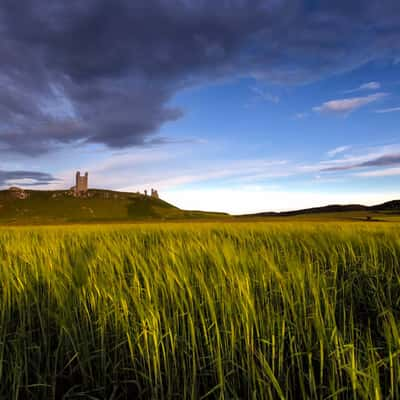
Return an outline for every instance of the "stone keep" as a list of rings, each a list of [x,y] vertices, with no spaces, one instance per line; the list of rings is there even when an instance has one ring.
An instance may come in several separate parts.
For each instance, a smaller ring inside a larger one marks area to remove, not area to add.
[[[76,180],[75,191],[76,195],[86,194],[88,190],[88,172],[85,172],[85,173],[84,177],[82,174],[82,177],[79,170],[76,174]]]

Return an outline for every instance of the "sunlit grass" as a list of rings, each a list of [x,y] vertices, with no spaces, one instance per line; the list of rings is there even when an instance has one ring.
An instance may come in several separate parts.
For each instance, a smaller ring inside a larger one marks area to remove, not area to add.
[[[396,224],[353,223],[216,224],[187,224],[119,226],[78,226],[35,228],[0,228],[0,398],[75,398],[80,395],[96,399],[141,398],[265,398],[270,399],[325,398],[400,399],[400,233]]]

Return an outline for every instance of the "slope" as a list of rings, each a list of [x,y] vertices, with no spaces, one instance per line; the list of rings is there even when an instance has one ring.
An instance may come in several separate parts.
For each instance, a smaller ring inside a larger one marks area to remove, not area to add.
[[[0,191],[0,223],[13,223],[20,224],[31,223],[35,224],[54,223],[95,222],[145,220],[153,220],[215,218],[220,218],[228,215],[217,213],[208,213],[196,211],[188,211],[182,210],[162,200],[138,193],[119,192],[106,190],[91,189],[85,197],[74,197],[71,191],[6,190]]]
[[[357,204],[345,205],[331,205],[291,211],[279,212],[265,212],[253,214],[241,215],[237,217],[242,218],[261,218],[292,217],[304,218],[329,219],[349,219],[356,220],[365,219],[372,220],[392,218],[396,219],[397,215],[400,219],[400,200],[394,200],[385,203],[373,206],[366,206]]]

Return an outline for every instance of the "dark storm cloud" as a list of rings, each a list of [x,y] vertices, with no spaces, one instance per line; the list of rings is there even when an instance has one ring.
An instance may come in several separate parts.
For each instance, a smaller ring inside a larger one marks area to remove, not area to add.
[[[17,182],[21,180],[28,180],[31,182],[24,182],[24,186],[33,186],[47,184],[57,181],[52,175],[45,173],[40,172],[24,171],[8,171],[0,170],[0,186],[4,186],[8,184],[12,184],[13,182]]]
[[[361,168],[368,167],[384,167],[396,165],[400,165],[400,154],[388,154],[360,163],[352,164],[326,168],[322,170],[327,172],[332,171],[343,171]]]
[[[396,0],[339,0],[335,1],[287,0],[84,0],[35,0],[1,0],[0,12],[0,149],[36,155],[67,143],[80,142],[99,143],[115,148],[151,143],[159,127],[182,116],[182,110],[171,107],[168,102],[176,92],[187,86],[226,77],[247,76],[287,83],[310,81],[324,75],[355,67],[373,59],[384,57],[398,57],[400,53],[400,2]]]

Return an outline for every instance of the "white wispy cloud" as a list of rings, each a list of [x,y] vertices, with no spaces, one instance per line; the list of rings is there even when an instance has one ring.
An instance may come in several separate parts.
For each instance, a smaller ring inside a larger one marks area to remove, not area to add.
[[[367,171],[363,172],[355,173],[354,176],[361,177],[371,178],[372,177],[381,177],[396,176],[400,176],[400,167],[395,167],[397,168],[389,168],[378,170]]]
[[[327,154],[330,157],[334,157],[351,149],[351,146],[345,145],[347,146],[340,146],[328,151]]]
[[[371,81],[363,84],[356,88],[355,89],[347,90],[346,93],[351,93],[359,91],[368,90],[377,90],[381,88],[381,84],[379,82],[375,81]]]
[[[400,107],[392,107],[394,108],[389,108],[381,109],[374,111],[377,113],[387,113],[396,112],[400,112]]]
[[[298,112],[300,113],[296,113],[294,116],[294,120],[295,119],[299,120],[307,118],[309,114],[305,112]]]
[[[253,93],[257,95],[257,97],[261,98],[262,100],[274,103],[279,103],[280,99],[280,97],[276,95],[274,95],[261,88],[257,87],[252,87],[251,89]]]
[[[134,182],[135,186],[131,185],[118,188],[124,191],[131,191],[135,189],[151,186],[162,189],[165,189],[204,182],[209,182],[227,180],[232,180],[236,182],[253,182],[263,178],[264,179],[283,176],[287,176],[288,173],[283,174],[286,164],[286,160],[235,160],[237,161],[221,162],[212,167],[196,166],[189,168],[175,170],[171,170],[166,173],[160,173],[160,171],[155,171],[146,175],[142,176]]]
[[[361,90],[369,89],[367,90],[375,90],[380,88],[381,86],[382,85],[378,82],[372,81],[374,82],[370,82],[362,85],[360,87]]]
[[[80,166],[80,170],[89,172],[90,186],[94,188],[104,188],[136,192],[152,187],[162,190],[193,184],[219,181],[250,182],[266,178],[285,176],[292,173],[291,168],[285,166],[287,162],[283,160],[253,159],[253,160],[242,159],[226,161],[214,161],[208,164],[200,161],[192,161],[182,165],[181,160],[190,157],[190,153],[144,149],[140,150],[136,149],[134,151],[113,153],[99,161],[92,161]],[[52,189],[60,189],[70,187],[73,183],[74,170],[60,171],[57,175],[58,181],[46,187]],[[168,168],[164,167],[168,162]]]
[[[384,97],[388,96],[388,93],[381,92],[373,94],[367,96],[357,97],[342,99],[337,99],[325,102],[321,105],[313,108],[314,112],[324,113],[328,113],[347,114],[352,112],[369,104],[376,102]]]

